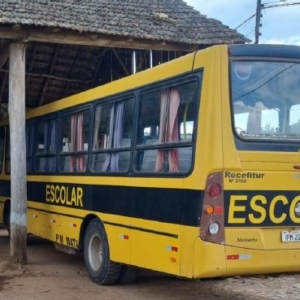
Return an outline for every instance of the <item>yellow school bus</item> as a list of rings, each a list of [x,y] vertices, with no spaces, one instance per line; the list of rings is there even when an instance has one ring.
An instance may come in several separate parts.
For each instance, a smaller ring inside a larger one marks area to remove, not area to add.
[[[187,278],[200,278],[296,271],[300,269],[300,48],[295,46],[255,45],[219,45],[199,51],[139,73],[29,111],[26,118],[28,203],[27,221],[28,232],[54,242],[57,249],[70,253],[83,251],[86,269],[92,281],[103,285],[133,281],[136,274],[136,268],[145,268]],[[10,206],[10,150],[8,121],[2,121],[0,129],[0,154],[2,158],[0,184],[0,222],[9,226]]]

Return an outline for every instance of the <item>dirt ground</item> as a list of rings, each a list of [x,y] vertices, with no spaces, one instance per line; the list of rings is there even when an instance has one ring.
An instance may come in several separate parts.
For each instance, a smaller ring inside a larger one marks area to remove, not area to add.
[[[109,286],[103,287],[92,283],[87,276],[83,264],[82,256],[72,256],[56,251],[51,243],[32,236],[28,239],[28,265],[24,268],[9,269],[6,262],[9,252],[9,239],[5,230],[0,229],[0,300],[27,300],[31,299],[46,300],[78,300],[86,299],[109,300],[145,300],[149,299],[162,300],[170,299],[175,300],[256,300],[286,299],[293,300],[300,299],[300,274],[273,276],[266,276],[242,278],[233,278],[213,280],[184,280],[142,270],[136,283],[129,285]]]

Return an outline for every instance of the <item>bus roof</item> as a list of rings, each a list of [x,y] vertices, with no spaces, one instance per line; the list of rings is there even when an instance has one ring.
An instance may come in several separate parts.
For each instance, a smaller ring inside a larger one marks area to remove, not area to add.
[[[229,45],[228,47],[229,51],[229,55],[235,57],[241,56],[245,56],[252,57],[250,56],[260,57],[289,58],[300,59],[300,46],[285,45],[263,44],[247,44],[245,45]]]

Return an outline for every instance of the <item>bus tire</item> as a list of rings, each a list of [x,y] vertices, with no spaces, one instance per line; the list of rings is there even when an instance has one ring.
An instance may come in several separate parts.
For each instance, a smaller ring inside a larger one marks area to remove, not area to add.
[[[93,219],[88,225],[84,239],[84,261],[86,269],[90,278],[94,283],[102,285],[110,285],[116,283],[120,275],[121,269],[121,265],[117,263],[110,261],[109,247],[106,234],[103,226],[101,222],[97,219]]]
[[[138,269],[134,267],[128,266],[123,265],[122,267],[118,281],[119,284],[130,284],[135,282],[138,275]]]

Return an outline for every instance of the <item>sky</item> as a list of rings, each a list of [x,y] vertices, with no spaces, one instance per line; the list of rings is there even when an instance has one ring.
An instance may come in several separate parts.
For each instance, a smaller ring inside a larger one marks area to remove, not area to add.
[[[282,7],[270,8],[263,10],[261,21],[262,26],[260,29],[261,35],[259,38],[259,43],[287,44],[294,45],[300,45],[300,5],[300,0],[262,0],[262,3],[279,4],[286,4],[299,3],[299,4],[290,6]],[[237,27],[256,12],[256,0],[184,0],[188,5],[192,6],[205,16],[216,19],[233,29]],[[254,42],[255,17],[248,22],[236,30],[241,33]]]

